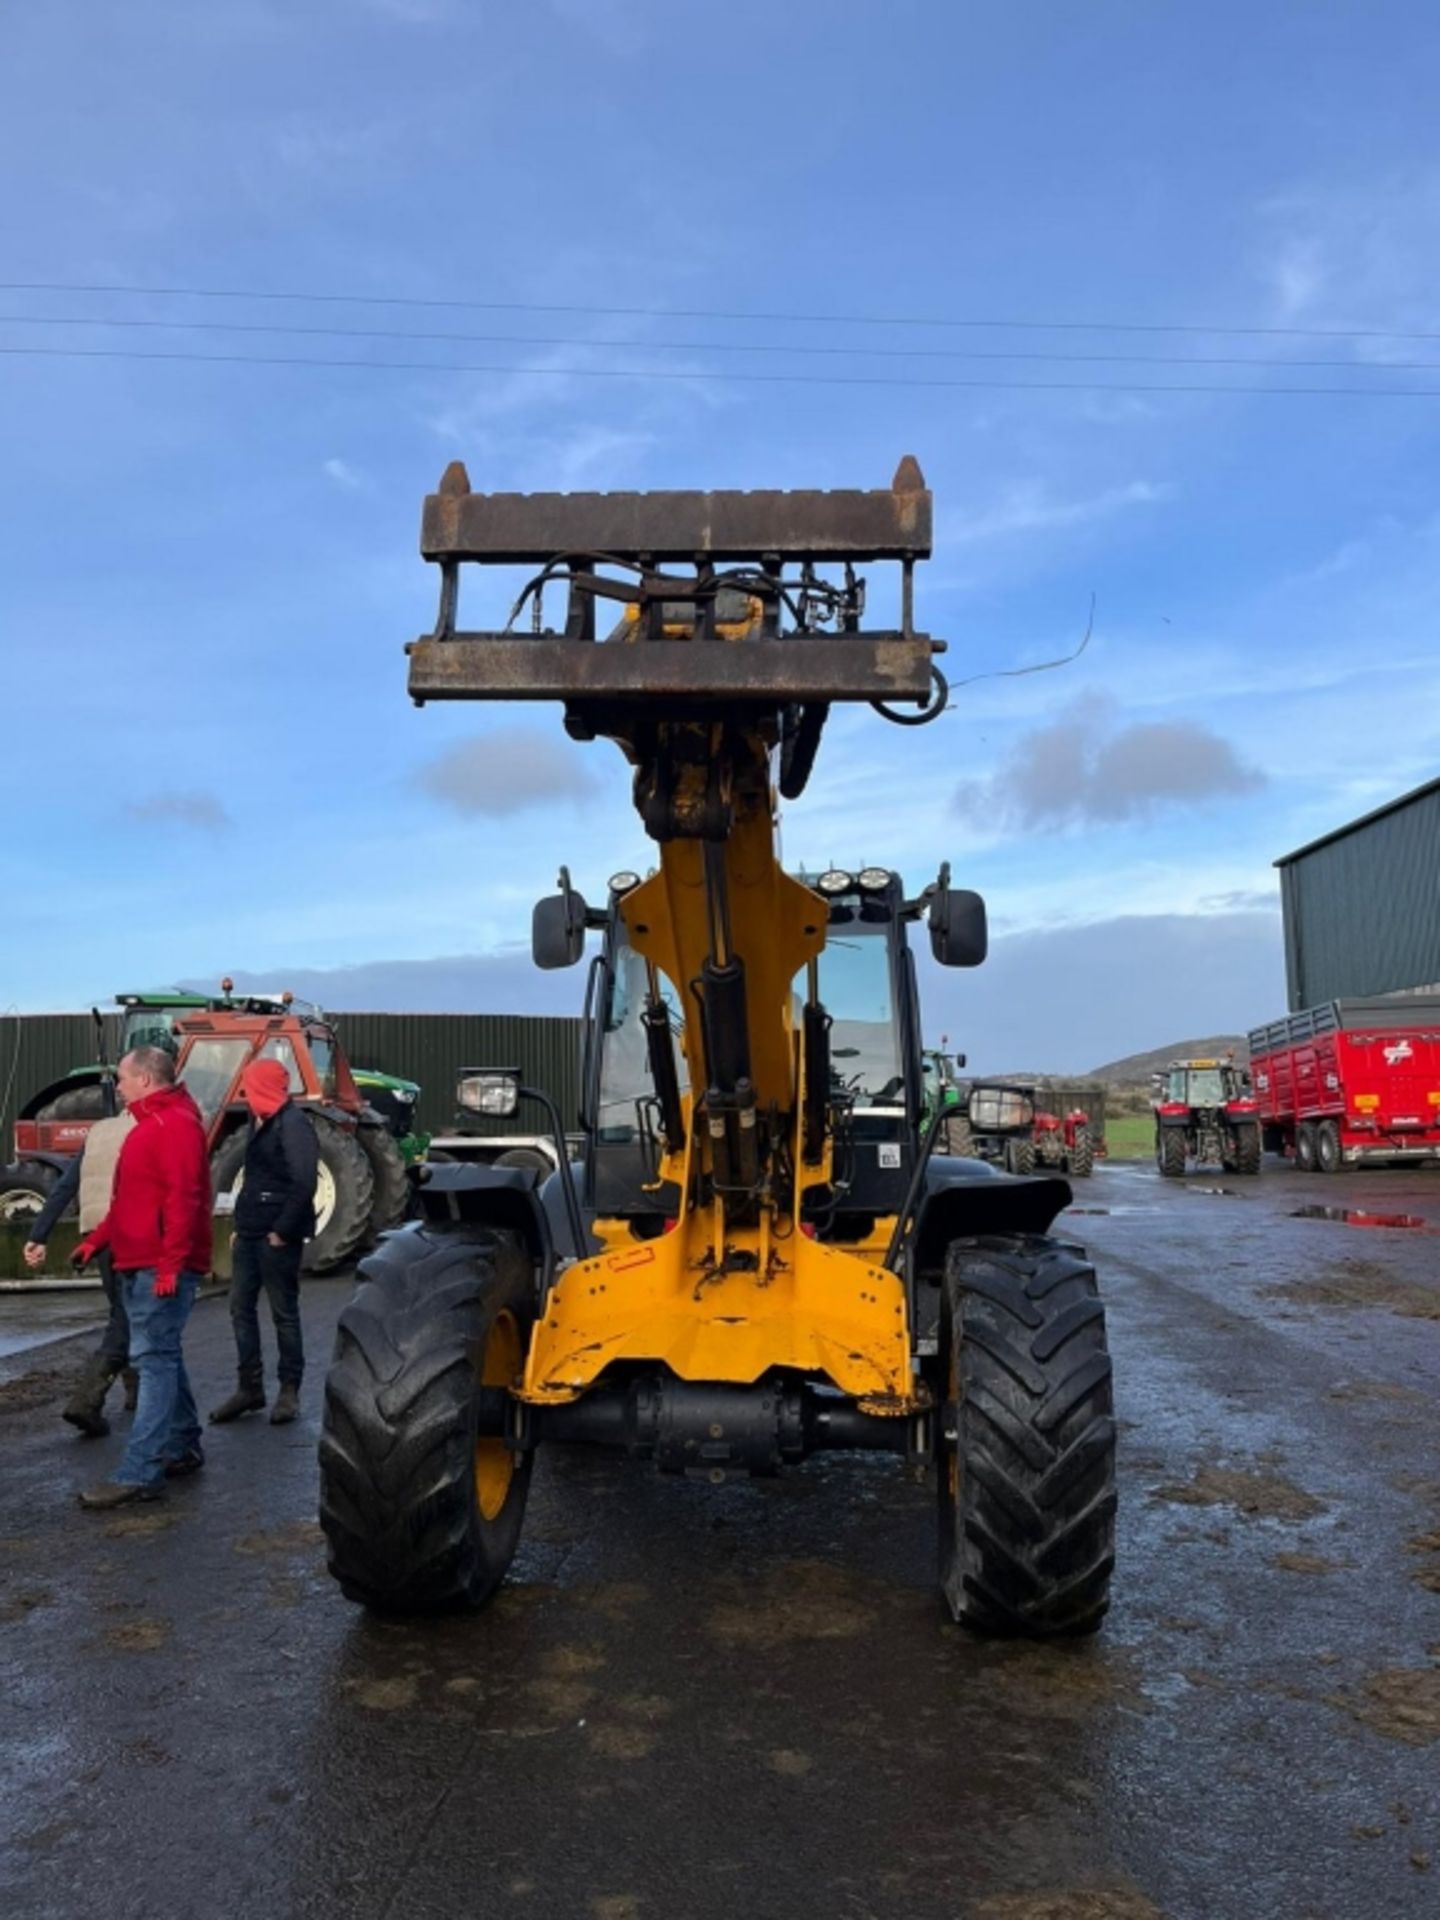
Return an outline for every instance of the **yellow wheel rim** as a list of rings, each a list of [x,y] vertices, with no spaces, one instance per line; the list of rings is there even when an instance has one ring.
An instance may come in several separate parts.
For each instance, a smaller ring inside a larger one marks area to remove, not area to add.
[[[476,1440],[474,1456],[474,1476],[476,1499],[482,1517],[489,1522],[496,1519],[504,1506],[515,1472],[515,1456],[503,1438],[487,1436]],[[486,1338],[480,1378],[483,1386],[508,1388],[513,1385],[521,1370],[522,1350],[519,1326],[513,1314],[507,1310],[498,1314]]]

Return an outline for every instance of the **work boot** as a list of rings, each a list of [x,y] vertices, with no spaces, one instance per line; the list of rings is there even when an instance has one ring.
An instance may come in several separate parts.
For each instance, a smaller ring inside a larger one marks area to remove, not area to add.
[[[198,1445],[177,1456],[169,1457],[164,1460],[164,1472],[167,1479],[176,1479],[188,1476],[202,1469],[206,1465],[203,1453]]]
[[[78,1497],[80,1505],[89,1510],[104,1511],[134,1502],[148,1502],[163,1499],[163,1489],[154,1487],[105,1481],[80,1493]]]
[[[270,1424],[277,1425],[290,1423],[297,1417],[299,1409],[298,1394],[299,1390],[296,1384],[285,1383],[280,1386],[275,1404],[269,1416]]]
[[[121,1373],[124,1391],[124,1411],[134,1413],[138,1402],[139,1378],[136,1368],[126,1366]]]
[[[251,1385],[242,1381],[232,1395],[208,1415],[209,1422],[213,1424],[223,1424],[231,1422],[249,1412],[263,1410],[267,1402],[263,1385]]]
[[[88,1359],[62,1411],[62,1418],[79,1429],[88,1437],[105,1437],[111,1428],[103,1413],[103,1402],[118,1370],[97,1354]]]

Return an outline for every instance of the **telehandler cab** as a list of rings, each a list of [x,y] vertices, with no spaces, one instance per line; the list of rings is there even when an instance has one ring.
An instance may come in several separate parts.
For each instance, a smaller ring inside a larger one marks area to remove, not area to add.
[[[940,877],[915,898],[883,867],[795,879],[778,863],[776,801],[802,792],[831,702],[866,702],[901,725],[936,719],[946,706],[936,643],[912,625],[914,563],[931,551],[931,495],[908,457],[888,491],[477,496],[457,463],[425,505],[421,551],[442,569],[437,629],[409,647],[413,698],[560,700],[572,738],[614,740],[632,767],[635,804],[659,855],[651,876],[616,875],[603,907],[588,906],[568,881],[534,910],[534,955],[542,968],[578,963],[591,930],[580,1167],[429,1167],[417,1191],[421,1217],[383,1239],[340,1321],[323,1417],[321,1511],[331,1570],[349,1597],[383,1612],[418,1613],[484,1602],[515,1555],[535,1448],[550,1441],[608,1444],[676,1473],[771,1473],[822,1448],[888,1451],[936,1471],[941,1588],[957,1620],[979,1631],[1053,1636],[1094,1631],[1105,1612],[1113,1557],[1115,1436],[1103,1307],[1084,1252],[1048,1231],[1071,1194],[1061,1178],[1020,1179],[935,1152],[944,1105],[923,1125],[922,1031],[910,930],[923,921],[937,962],[970,967],[986,955],[984,902]],[[459,569],[468,562],[535,569],[503,631],[457,630]],[[468,1104],[501,1117],[534,1099],[564,1135],[548,1096],[501,1068],[475,1070]],[[859,560],[899,563],[899,629],[864,631]],[[546,590],[564,598],[563,628],[544,626]],[[596,614],[607,599],[622,612],[603,638]]]

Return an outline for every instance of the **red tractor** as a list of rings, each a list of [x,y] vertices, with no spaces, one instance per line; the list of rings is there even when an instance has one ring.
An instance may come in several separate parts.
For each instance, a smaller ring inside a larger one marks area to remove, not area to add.
[[[1078,1107],[1067,1110],[1063,1116],[1044,1110],[1037,1111],[1035,1116],[1033,1146],[1035,1165],[1058,1168],[1076,1177],[1087,1177],[1093,1173],[1096,1154],[1096,1147],[1089,1114]]]
[[[386,1123],[363,1101],[333,1027],[316,1014],[266,998],[236,997],[229,1004],[174,1021],[173,1034],[178,1047],[177,1076],[187,1087],[204,1117],[210,1145],[212,1185],[216,1196],[233,1195],[241,1178],[249,1111],[239,1096],[241,1071],[255,1058],[277,1059],[287,1070],[292,1098],[305,1109],[316,1130],[319,1149],[315,1233],[305,1248],[305,1269],[320,1273],[348,1264],[405,1215],[411,1190],[403,1157]],[[43,1199],[59,1162],[80,1150],[92,1119],[24,1119],[16,1126],[16,1158]]]
[[[1189,1161],[1221,1165],[1225,1172],[1256,1176],[1261,1172],[1262,1150],[1259,1108],[1246,1075],[1233,1062],[1214,1059],[1175,1060],[1155,1079],[1156,1157],[1159,1172],[1166,1177],[1183,1177]]]

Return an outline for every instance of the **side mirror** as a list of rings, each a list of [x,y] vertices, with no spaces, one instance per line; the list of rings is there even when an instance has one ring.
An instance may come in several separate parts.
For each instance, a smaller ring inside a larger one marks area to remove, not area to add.
[[[949,864],[942,866],[939,881],[929,892],[928,922],[932,953],[937,963],[947,967],[968,967],[981,965],[988,953],[988,930],[985,904],[981,895],[971,890],[952,888],[949,883]]]
[[[558,883],[561,891],[536,903],[532,918],[532,953],[535,964],[543,970],[553,970],[570,966],[579,961],[583,952],[587,918],[586,904],[582,896],[571,887],[568,869],[561,867]]]

